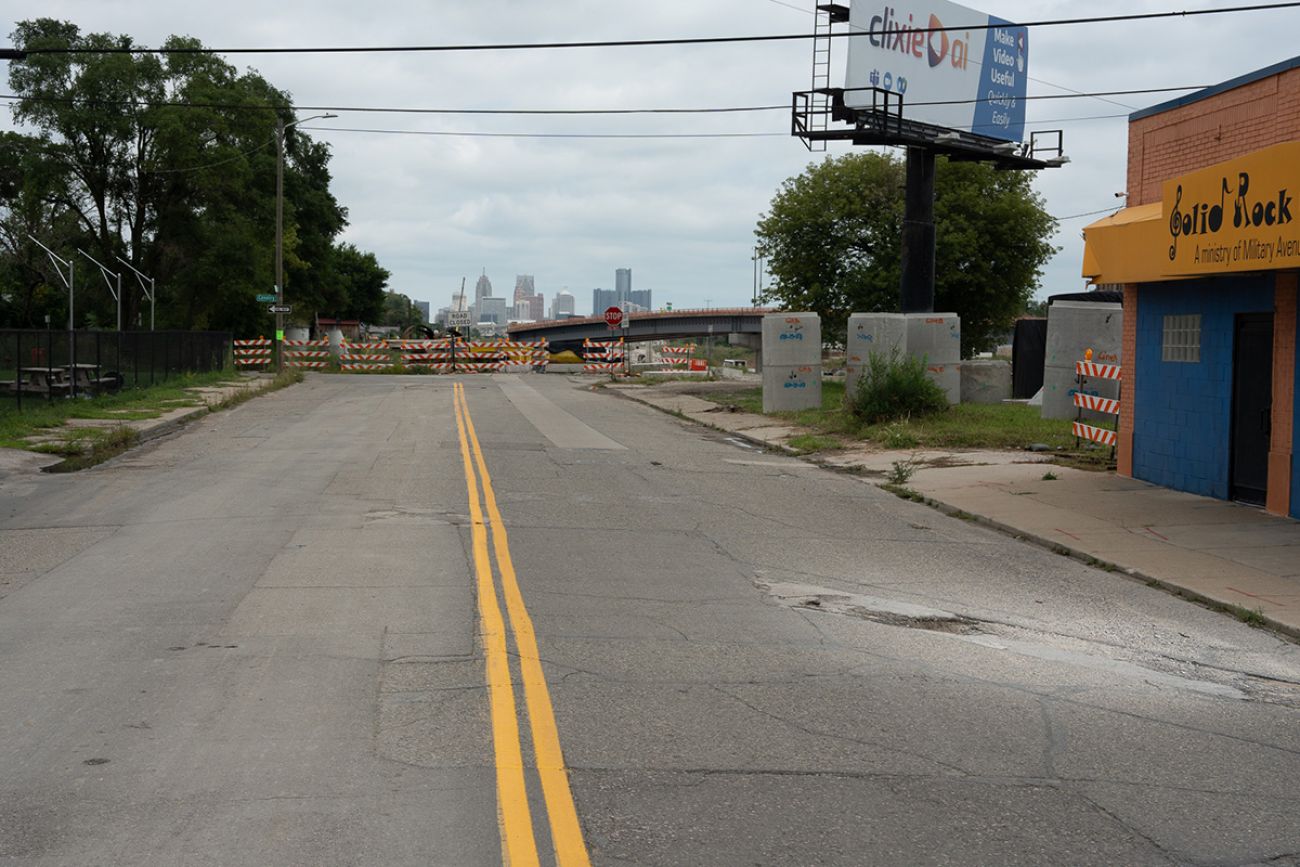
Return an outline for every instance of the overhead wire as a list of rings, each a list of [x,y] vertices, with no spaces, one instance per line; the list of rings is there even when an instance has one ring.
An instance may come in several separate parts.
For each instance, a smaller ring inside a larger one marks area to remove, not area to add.
[[[200,103],[183,101],[74,99],[65,97],[26,97],[14,94],[0,94],[0,101],[27,101],[49,104],[69,104],[117,107],[143,107],[262,111],[327,111],[368,113],[550,116],[664,114],[706,114],[751,113],[770,111],[790,111],[790,105],[769,105],[678,108],[671,107],[619,109],[597,108],[522,109],[390,107],[332,105],[299,105],[291,106],[251,105],[244,103]],[[1073,91],[1061,94],[1035,94],[1022,97],[1027,101],[1088,98],[1116,95],[1140,95],[1202,89],[1206,84],[1106,91]],[[988,97],[955,100],[907,102],[904,106],[923,106],[987,103]]]
[[[551,42],[376,46],[301,46],[211,48],[203,47],[125,47],[103,48],[46,47],[5,49],[6,53],[27,54],[156,54],[163,55],[214,54],[429,53],[673,46],[678,45],[735,44],[804,40],[816,38],[813,33],[709,37],[689,37]],[[1044,27],[1126,22],[1286,9],[1300,7],[1300,0],[1286,2],[1261,3],[1206,9],[1182,10],[1025,21],[1011,24],[990,22],[976,24],[910,28],[878,31],[882,37],[902,33],[935,33],[999,29],[1007,27]],[[872,35],[859,30],[826,34],[826,38],[853,38]]]

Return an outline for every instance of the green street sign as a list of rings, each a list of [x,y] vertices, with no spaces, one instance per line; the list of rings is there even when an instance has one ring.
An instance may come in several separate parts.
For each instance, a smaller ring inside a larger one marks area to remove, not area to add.
[[[255,297],[257,301],[263,303],[271,303],[278,300],[278,296],[275,294],[259,294]]]

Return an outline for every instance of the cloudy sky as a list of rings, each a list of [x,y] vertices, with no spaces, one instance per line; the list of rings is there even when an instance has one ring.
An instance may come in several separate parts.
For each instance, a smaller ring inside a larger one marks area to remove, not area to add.
[[[589,312],[593,287],[612,288],[615,268],[631,267],[635,289],[653,289],[656,306],[747,305],[753,286],[753,227],[782,182],[820,157],[789,136],[789,111],[739,113],[555,117],[380,113],[340,110],[338,119],[303,124],[332,145],[336,196],[351,212],[346,239],[376,253],[398,291],[443,307],[465,277],[469,288],[484,268],[499,295],[510,295],[517,274],[531,273],[549,301],[560,288],[575,294],[579,312]],[[255,67],[300,105],[462,109],[698,108],[789,105],[791,92],[810,86],[811,42],[800,41],[749,44],[492,52],[319,55],[229,55],[232,64]],[[588,0],[501,0],[490,4],[448,0],[195,3],[179,0],[8,0],[1,24],[44,15],[74,21],[85,31],[128,33],[140,44],[157,45],[169,34],[193,35],[211,47],[381,46],[693,37],[811,32],[813,0],[658,0],[640,3]],[[1152,21],[1033,28],[1030,50],[1030,95],[1209,85],[1294,56],[1300,8]],[[1053,215],[1064,217],[1116,207],[1125,184],[1126,114],[1178,93],[1030,101],[1028,129],[1062,128],[1070,165],[1042,173],[1035,183]],[[1180,0],[1095,0],[1090,3],[989,0],[980,9],[1013,21],[1211,8],[1234,4]],[[1080,289],[1081,227],[1096,217],[1065,219],[1055,242],[1061,249],[1045,274],[1039,296]],[[567,137],[573,135],[732,134],[713,138]],[[845,41],[836,41],[834,84],[842,84]],[[831,144],[828,154],[847,153],[849,144]]]

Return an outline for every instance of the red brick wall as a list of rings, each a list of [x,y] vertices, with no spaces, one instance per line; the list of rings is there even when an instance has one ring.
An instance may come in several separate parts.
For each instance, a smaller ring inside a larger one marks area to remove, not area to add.
[[[1293,272],[1277,274],[1275,286],[1275,312],[1274,316],[1271,430],[1268,472],[1266,511],[1285,516],[1290,513],[1291,493],[1295,377],[1297,302],[1297,274]]]
[[[1276,144],[1300,139],[1300,67],[1164,112],[1130,122],[1129,129],[1127,188],[1129,206],[1161,201],[1163,182],[1183,174]]]
[[[1137,284],[1124,285],[1122,337],[1123,378],[1121,387],[1116,456],[1117,462],[1117,474],[1132,478],[1133,468],[1133,433],[1135,421],[1135,411],[1137,347],[1137,329],[1139,293]]]

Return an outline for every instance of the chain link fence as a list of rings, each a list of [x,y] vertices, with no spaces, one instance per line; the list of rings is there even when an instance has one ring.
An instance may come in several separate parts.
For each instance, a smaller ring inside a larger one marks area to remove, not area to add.
[[[232,334],[225,332],[170,331],[100,331],[0,330],[0,400],[21,408],[25,403],[97,394],[160,383],[183,374],[221,370],[231,367]]]

